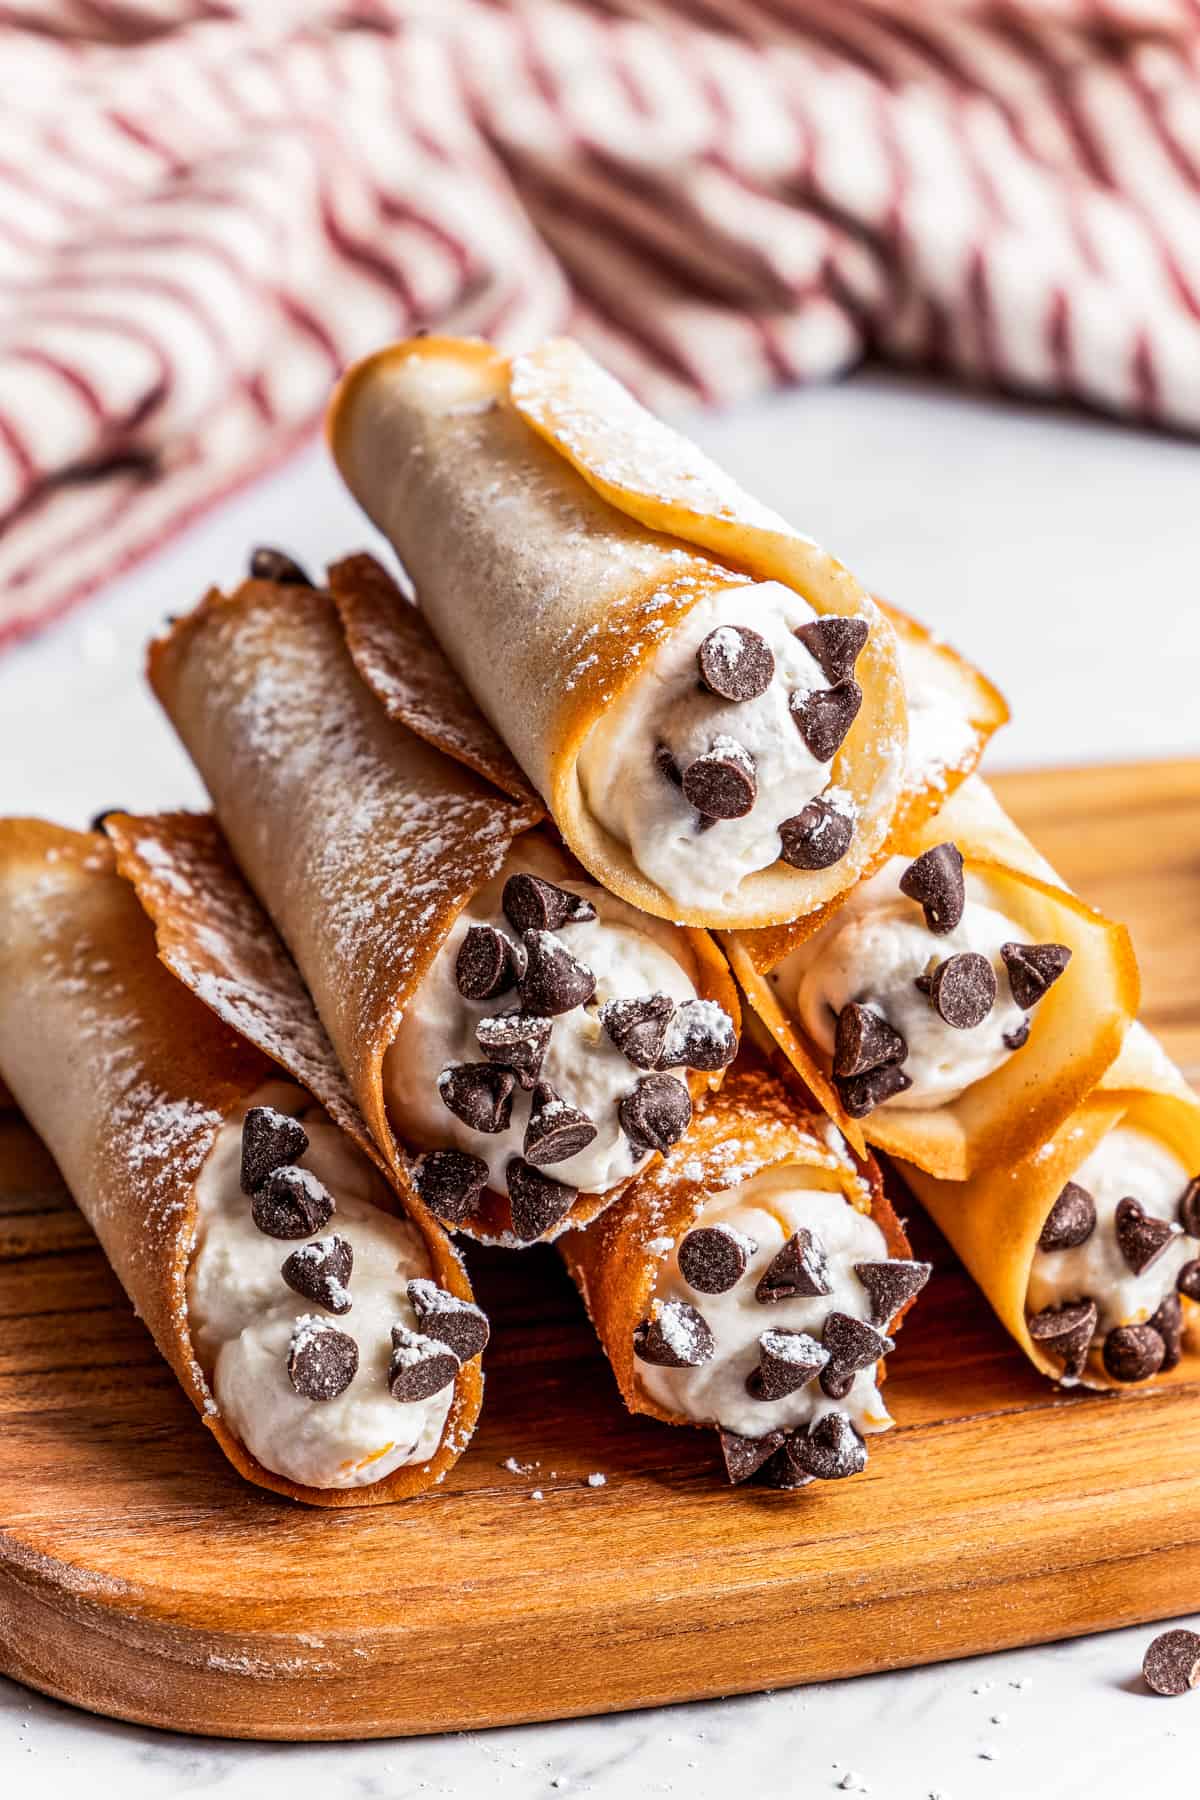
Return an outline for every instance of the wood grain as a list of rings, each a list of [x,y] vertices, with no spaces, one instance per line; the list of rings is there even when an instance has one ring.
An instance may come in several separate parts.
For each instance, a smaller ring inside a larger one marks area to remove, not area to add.
[[[191,1731],[270,1738],[342,1738],[444,1730],[616,1709],[827,1678],[1076,1634],[1200,1607],[1200,1387],[1183,1369],[1170,1385],[1138,1396],[1061,1395],[1035,1377],[982,1306],[947,1250],[917,1223],[916,1236],[938,1271],[892,1357],[888,1397],[901,1428],[876,1444],[864,1478],[794,1496],[726,1489],[708,1436],[629,1418],[553,1252],[476,1253],[472,1270],[495,1327],[482,1428],[442,1488],[400,1508],[317,1515],[242,1485],[204,1434],[128,1305],[45,1154],[11,1116],[0,1135],[0,1668],[37,1688],[105,1713]],[[1200,1074],[1200,763],[1012,776],[996,786],[1069,881],[1132,923],[1145,957],[1147,1017],[1185,1064]]]

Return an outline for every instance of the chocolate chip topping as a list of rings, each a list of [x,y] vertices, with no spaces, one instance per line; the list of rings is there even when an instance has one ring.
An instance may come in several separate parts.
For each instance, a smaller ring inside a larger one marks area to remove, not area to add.
[[[783,1399],[808,1383],[824,1369],[829,1361],[829,1352],[808,1333],[796,1330],[769,1330],[759,1336],[759,1366],[747,1377],[746,1388],[753,1398],[767,1402]]]
[[[686,799],[704,817],[717,820],[742,818],[752,810],[757,796],[756,766],[754,756],[732,738],[722,736],[716,739],[708,752],[694,760],[682,774],[682,787]]]
[[[1000,953],[1008,973],[1010,989],[1014,1002],[1024,1010],[1029,1010],[1039,1002],[1050,987],[1063,973],[1071,960],[1071,950],[1065,946],[1052,943],[1028,945],[1009,943],[1001,946]]]
[[[280,585],[313,588],[314,584],[304,568],[287,553],[276,547],[259,546],[254,548],[249,559],[248,571],[251,578],[271,581]]]
[[[755,1485],[779,1491],[795,1491],[811,1486],[815,1478],[798,1467],[791,1457],[790,1446],[798,1434],[784,1432],[781,1447],[763,1464]]]
[[[719,1428],[718,1435],[728,1479],[733,1486],[743,1483],[756,1473],[779,1450],[784,1440],[783,1431],[774,1430],[759,1438],[745,1437]]]
[[[890,1064],[902,1062],[908,1056],[908,1046],[905,1040],[877,1010],[851,1001],[843,1007],[838,1017],[833,1064],[834,1077],[854,1077]]]
[[[568,925],[590,921],[596,917],[595,907],[590,901],[539,877],[526,873],[520,873],[507,878],[502,895],[502,909],[515,930],[523,934],[531,930],[556,931]]]
[[[1120,1200],[1115,1211],[1115,1231],[1118,1246],[1125,1261],[1134,1274],[1139,1276],[1156,1262],[1172,1239],[1180,1235],[1180,1228],[1168,1221],[1147,1213],[1135,1198],[1127,1197]]]
[[[683,1002],[670,1020],[658,1065],[664,1069],[683,1067],[702,1072],[714,1072],[726,1068],[736,1057],[738,1046],[738,1037],[730,1017],[716,1002],[697,998]]]
[[[659,743],[654,750],[654,763],[660,774],[676,788],[682,788],[682,773],[670,749],[664,744]]]
[[[828,1354],[828,1372],[835,1377],[853,1376],[862,1370],[873,1366],[894,1348],[893,1340],[874,1326],[840,1311],[832,1311],[826,1318],[822,1334],[822,1343]]]
[[[1095,1230],[1097,1218],[1094,1200],[1090,1193],[1077,1183],[1068,1181],[1060,1192],[1046,1220],[1038,1241],[1040,1250],[1047,1252],[1061,1251],[1078,1247],[1087,1241]]]
[[[521,1158],[513,1158],[507,1165],[506,1174],[514,1235],[523,1243],[537,1240],[567,1216],[579,1190],[546,1174]]]
[[[846,854],[854,835],[854,822],[852,818],[838,811],[823,798],[817,797],[806,805],[800,812],[780,824],[781,859],[793,867],[804,870],[821,870],[832,866]]]
[[[444,1342],[432,1336],[413,1331],[400,1323],[391,1328],[392,1353],[389,1362],[387,1380],[392,1397],[402,1403],[420,1402],[440,1392],[453,1383],[460,1371],[460,1359]]]
[[[634,1353],[640,1360],[658,1366],[679,1368],[700,1366],[711,1359],[715,1351],[715,1340],[710,1328],[700,1312],[685,1302],[671,1299],[653,1304],[651,1315],[636,1326],[633,1335]]]
[[[677,1258],[680,1271],[688,1285],[697,1292],[714,1295],[729,1291],[744,1276],[753,1247],[743,1235],[727,1226],[698,1227],[686,1234],[678,1248]]]
[[[965,886],[962,855],[954,843],[946,842],[933,847],[914,860],[899,879],[900,893],[922,905],[927,928],[934,935],[946,935],[959,924],[965,907]]]
[[[745,627],[725,625],[716,628],[705,637],[698,651],[698,664],[702,682],[711,693],[730,702],[743,702],[756,698],[766,691],[775,673],[775,659],[764,638],[757,632]]]
[[[755,1299],[762,1304],[770,1304],[798,1297],[819,1297],[828,1295],[833,1291],[829,1278],[828,1260],[824,1247],[815,1234],[801,1227],[784,1243],[760,1278],[755,1290]]]
[[[413,1168],[413,1179],[419,1196],[432,1213],[444,1221],[458,1225],[471,1214],[488,1182],[488,1166],[482,1159],[459,1149],[448,1148],[430,1151],[419,1157]]]
[[[349,1288],[353,1267],[353,1250],[349,1241],[336,1233],[315,1241],[292,1253],[282,1265],[281,1272],[284,1281],[291,1289],[336,1315],[344,1315],[352,1309],[352,1299]]]
[[[1028,1042],[1031,1027],[1028,1018],[1026,1018],[1010,1031],[1004,1032],[1002,1041],[1007,1049],[1014,1052],[1023,1047]]]
[[[674,1002],[665,994],[656,992],[643,997],[609,1000],[602,1005],[599,1016],[604,1029],[613,1044],[635,1067],[648,1070],[657,1066],[666,1038],[667,1028],[674,1011]]]
[[[336,1398],[348,1388],[357,1373],[359,1362],[358,1346],[354,1338],[339,1330],[327,1321],[314,1315],[303,1315],[296,1320],[290,1341],[287,1364],[288,1376],[295,1391],[303,1397],[316,1402],[327,1402]]]
[[[633,1091],[622,1098],[618,1106],[619,1123],[637,1154],[653,1150],[665,1153],[682,1137],[691,1120],[692,1110],[690,1095],[686,1086],[674,1077],[661,1073],[651,1073],[639,1080]]]
[[[835,1079],[835,1084],[847,1114],[854,1118],[865,1118],[879,1106],[912,1086],[912,1081],[898,1064],[888,1064],[854,1077]]]
[[[565,1101],[549,1083],[540,1083],[535,1087],[523,1142],[525,1160],[539,1168],[563,1162],[585,1149],[597,1136],[597,1127],[586,1113]]]
[[[870,1298],[873,1324],[887,1329],[899,1313],[926,1285],[932,1273],[932,1264],[906,1259],[888,1259],[883,1261],[854,1264],[855,1273]]]
[[[529,1090],[536,1084],[551,1038],[553,1026],[549,1018],[527,1013],[505,1013],[480,1019],[476,1026],[476,1040],[486,1059],[512,1071],[522,1089]]]
[[[1181,1302],[1177,1293],[1172,1293],[1165,1298],[1147,1323],[1162,1339],[1165,1348],[1160,1372],[1168,1372],[1178,1366],[1182,1358],[1183,1322]]]
[[[972,1029],[982,1023],[990,1014],[997,995],[997,981],[990,960],[974,951],[954,955],[939,963],[929,979],[928,995],[931,1005],[945,1023],[956,1029]]]
[[[1178,1211],[1179,1221],[1185,1233],[1195,1238],[1200,1238],[1200,1176],[1196,1176],[1189,1184],[1180,1201]]]
[[[512,1097],[516,1082],[511,1070],[489,1063],[454,1064],[442,1071],[437,1080],[438,1092],[447,1108],[468,1127],[481,1133],[493,1135],[506,1130],[510,1122]]]
[[[481,1001],[496,997],[514,985],[517,972],[514,946],[504,933],[489,925],[472,925],[464,936],[456,959],[455,978],[458,991],[467,999]]]
[[[252,1218],[257,1228],[266,1235],[281,1240],[304,1238],[322,1230],[335,1211],[335,1199],[311,1171],[291,1165],[284,1165],[272,1171],[254,1194],[251,1201]]]
[[[1160,1634],[1150,1643],[1143,1660],[1142,1671],[1147,1685],[1155,1694],[1165,1697],[1178,1697],[1200,1685],[1200,1634],[1184,1628],[1176,1628]]]
[[[829,689],[813,691],[807,694],[793,693],[789,701],[789,710],[811,755],[820,763],[830,763],[847,736],[861,708],[863,693],[856,681],[848,679]]]
[[[1162,1368],[1166,1350],[1163,1339],[1153,1327],[1147,1324],[1118,1327],[1108,1333],[1104,1341],[1102,1354],[1104,1367],[1114,1381],[1124,1384],[1136,1383],[1150,1379]]]
[[[531,928],[522,935],[527,964],[520,980],[521,1001],[525,1011],[542,1016],[559,1016],[591,1000],[597,982],[592,971],[579,961],[552,931]]]
[[[866,1468],[867,1452],[863,1440],[846,1413],[838,1411],[827,1413],[809,1433],[796,1432],[787,1439],[787,1450],[791,1461],[801,1472],[819,1480],[840,1480],[860,1473]]]
[[[252,1194],[275,1169],[297,1162],[310,1145],[308,1135],[298,1120],[268,1105],[249,1108],[242,1124],[240,1182],[243,1193]]]
[[[1085,1365],[1098,1320],[1098,1309],[1094,1301],[1088,1300],[1049,1307],[1027,1318],[1027,1329],[1031,1339],[1039,1349],[1062,1360],[1064,1376],[1073,1379],[1080,1375]]]
[[[483,1353],[489,1339],[490,1329],[486,1315],[476,1304],[459,1298],[428,1279],[409,1280],[406,1292],[415,1312],[421,1332],[447,1345],[462,1364]]]
[[[1185,1264],[1179,1272],[1176,1284],[1178,1293],[1200,1305],[1200,1259],[1194,1259]]]
[[[828,615],[815,620],[797,629],[794,634],[818,663],[827,679],[833,684],[841,683],[853,674],[857,659],[868,638],[869,627],[866,621],[855,617]]]

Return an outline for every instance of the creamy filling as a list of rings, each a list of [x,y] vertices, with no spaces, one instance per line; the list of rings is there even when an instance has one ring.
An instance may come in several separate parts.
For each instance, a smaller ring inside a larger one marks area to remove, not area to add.
[[[240,1181],[244,1111],[227,1119],[196,1182],[196,1239],[187,1279],[189,1325],[196,1351],[225,1423],[265,1468],[295,1482],[317,1488],[349,1488],[373,1484],[403,1465],[427,1461],[438,1448],[453,1396],[453,1382],[419,1402],[397,1402],[387,1385],[393,1325],[419,1330],[406,1284],[432,1275],[423,1239],[411,1223],[382,1210],[386,1193],[375,1171],[303,1091],[289,1083],[273,1082],[254,1096],[249,1106],[267,1106],[301,1120],[310,1143],[297,1164],[313,1174],[335,1200],[335,1210],[325,1226],[288,1242],[259,1229]],[[302,1319],[316,1319],[353,1339],[358,1353],[357,1373],[341,1393],[326,1401],[306,1398],[289,1377],[289,1355]],[[353,1252],[349,1311],[336,1317],[285,1283],[280,1270],[286,1259],[312,1239],[335,1232],[350,1242]]]
[[[831,782],[830,762],[813,755],[792,711],[808,696],[836,685],[795,633],[818,615],[797,593],[779,583],[767,582],[724,589],[702,600],[673,631],[624,694],[608,708],[586,738],[578,763],[585,799],[599,823],[630,851],[638,869],[682,907],[696,910],[733,903],[745,878],[776,863],[781,855],[780,826],[819,796],[846,820],[854,821],[854,801]],[[741,816],[711,819],[691,804],[679,780],[698,760],[730,749],[743,751],[753,772],[753,802]],[[763,690],[743,699],[724,698],[701,683],[700,653],[711,634],[724,631],[711,648],[718,654],[728,646],[727,667],[735,667],[738,648],[730,627],[748,627],[761,638],[773,661],[773,671]]]

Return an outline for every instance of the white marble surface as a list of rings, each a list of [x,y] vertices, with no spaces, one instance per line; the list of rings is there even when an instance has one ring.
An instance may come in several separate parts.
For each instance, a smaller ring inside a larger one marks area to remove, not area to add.
[[[754,489],[835,550],[867,581],[966,647],[1008,692],[1018,717],[995,749],[993,766],[1200,752],[1195,690],[1200,651],[1196,572],[1200,559],[1200,448],[1073,416],[941,392],[890,377],[867,376],[839,388],[792,396],[696,427],[706,444]],[[605,1800],[656,1794],[804,1799],[846,1789],[896,1800],[1133,1800],[1192,1787],[1200,1760],[1200,1692],[1172,1703],[1148,1697],[1137,1675],[1149,1628],[985,1659],[826,1686],[648,1713],[426,1740],[338,1746],[251,1746],[181,1738],[94,1719],[0,1681],[0,1792],[34,1800],[72,1791],[140,1800],[178,1795],[265,1800],[318,1792],[324,1800],[415,1800],[419,1796],[591,1794]],[[200,788],[140,684],[140,646],[162,615],[188,606],[208,582],[234,579],[250,540],[278,541],[312,563],[371,538],[315,449],[221,510],[43,638],[0,659],[0,812],[33,811],[81,825],[96,808],[197,802]]]

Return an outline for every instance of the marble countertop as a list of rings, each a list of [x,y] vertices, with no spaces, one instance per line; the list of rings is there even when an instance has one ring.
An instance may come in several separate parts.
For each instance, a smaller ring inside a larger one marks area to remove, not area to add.
[[[1200,753],[1195,693],[1200,647],[1196,578],[1200,447],[1077,416],[948,392],[874,373],[836,388],[786,396],[692,428],[748,486],[834,550],[868,583],[963,646],[1007,692],[1017,714],[990,757],[992,767]],[[189,1739],[92,1718],[0,1680],[0,1790],[34,1800],[72,1789],[139,1800],[179,1795],[261,1800],[319,1792],[323,1800],[417,1800],[418,1796],[667,1794],[801,1799],[845,1790],[904,1800],[1134,1800],[1194,1781],[1200,1757],[1200,1692],[1170,1704],[1147,1696],[1138,1674],[1149,1627],[982,1659],[803,1689],[642,1713],[432,1739],[326,1746],[249,1745]],[[140,684],[141,645],[165,614],[188,606],[208,583],[235,580],[251,541],[278,542],[314,564],[372,538],[315,447],[235,499],[51,632],[0,659],[0,812],[37,812],[77,825],[102,806],[148,807],[199,802],[199,784]]]

